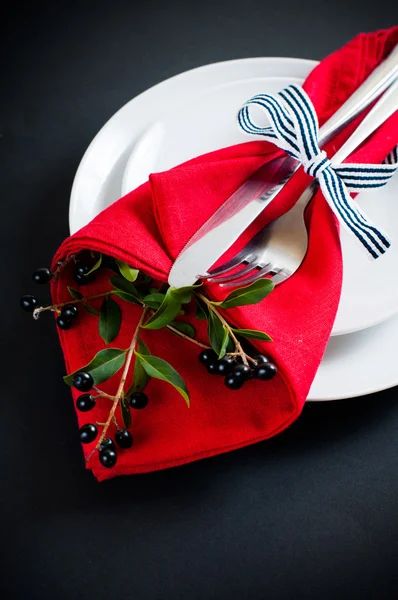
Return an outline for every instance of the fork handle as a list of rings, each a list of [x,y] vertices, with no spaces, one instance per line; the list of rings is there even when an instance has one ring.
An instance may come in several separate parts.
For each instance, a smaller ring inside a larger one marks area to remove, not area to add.
[[[384,91],[398,77],[398,43],[387,58],[377,67],[373,71],[368,77],[348,99],[332,116],[320,129],[318,140],[320,145],[324,145],[336,134]]]

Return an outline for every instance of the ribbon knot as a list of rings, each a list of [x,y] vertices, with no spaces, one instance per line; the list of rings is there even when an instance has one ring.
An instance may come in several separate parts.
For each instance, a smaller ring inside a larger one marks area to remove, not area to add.
[[[366,188],[372,188],[384,186],[397,170],[398,156],[398,146],[391,152],[382,165],[345,163],[337,166],[333,165],[324,151],[320,150],[318,141],[319,125],[315,109],[309,97],[301,87],[292,84],[276,95],[260,94],[248,100],[239,112],[238,119],[240,125],[245,132],[262,136],[286,152],[302,164],[305,171],[311,176],[318,179],[322,193],[334,213],[342,224],[357,239],[373,258],[377,258],[389,248],[391,244],[386,235],[371,222],[351,197],[350,192]],[[272,125],[265,127],[260,127],[253,122],[250,112],[252,105],[258,105],[265,111]]]
[[[309,160],[303,161],[303,168],[307,174],[313,177],[319,177],[324,170],[331,167],[331,163],[327,156],[326,152],[320,149],[319,152]]]

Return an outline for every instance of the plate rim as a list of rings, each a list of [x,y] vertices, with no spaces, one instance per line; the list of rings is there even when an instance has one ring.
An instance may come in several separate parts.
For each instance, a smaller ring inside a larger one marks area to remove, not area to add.
[[[315,60],[289,57],[283,57],[273,56],[271,57],[251,57],[220,61],[199,66],[174,75],[153,85],[132,98],[125,103],[106,121],[95,135],[87,147],[78,165],[73,181],[71,190],[68,217],[70,234],[74,233],[77,229],[73,227],[73,215],[75,208],[75,199],[82,174],[89,159],[95,147],[106,134],[108,129],[119,119],[121,115],[129,109],[133,103],[137,103],[144,97],[151,94],[156,93],[158,88],[172,85],[176,82],[194,76],[199,73],[206,72],[226,67],[231,67],[236,64],[261,63],[278,63],[282,62],[288,64],[294,63],[302,65],[307,63],[309,67],[313,68],[320,62]]]

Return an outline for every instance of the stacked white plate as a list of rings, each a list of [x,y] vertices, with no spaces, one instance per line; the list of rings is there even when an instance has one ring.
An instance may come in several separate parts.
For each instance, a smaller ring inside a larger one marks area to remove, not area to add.
[[[96,136],[85,153],[75,177],[70,204],[70,229],[73,234],[109,204],[147,180],[149,173],[165,170],[203,153],[251,139],[238,128],[236,116],[243,103],[256,93],[275,93],[291,83],[301,84],[317,63],[309,60],[282,58],[253,58],[218,63],[192,70],[162,82],[130,101],[109,120]],[[358,201],[368,214],[397,241],[386,255],[372,263],[352,239],[342,231],[344,270],[342,296],[331,338],[307,400],[332,400],[364,395],[398,385],[398,369],[396,365],[396,344],[398,340],[398,191],[398,178],[396,175],[384,189],[360,193]]]

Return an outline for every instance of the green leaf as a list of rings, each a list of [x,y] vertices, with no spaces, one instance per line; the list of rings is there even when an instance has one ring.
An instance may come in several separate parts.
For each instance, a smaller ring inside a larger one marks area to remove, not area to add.
[[[148,319],[143,328],[148,329],[159,329],[166,326],[168,324],[180,313],[181,305],[190,302],[192,292],[195,286],[187,286],[185,287],[177,288],[169,287],[163,300],[160,306],[154,314]]]
[[[77,291],[72,288],[68,286],[67,288],[70,294],[74,299],[79,300],[83,299],[83,295],[78,291]]]
[[[128,397],[122,395],[119,401],[119,406],[120,406],[123,423],[125,428],[128,429],[130,428],[132,421],[131,414]]]
[[[73,383],[73,377],[76,372],[83,371],[90,373],[93,378],[95,386],[111,378],[123,365],[125,361],[126,350],[114,348],[108,348],[98,352],[93,359],[88,365],[83,366],[73,373],[64,377],[65,383],[71,386]]]
[[[143,366],[140,358],[136,354],[135,360],[133,376],[133,383],[125,395],[128,396],[137,391],[143,391],[145,388],[150,378]],[[138,353],[142,355],[149,355],[151,354],[149,350],[143,341],[139,338],[138,345]]]
[[[226,309],[234,307],[258,303],[266,297],[274,288],[274,283],[269,279],[260,279],[251,284],[251,285],[236,289],[230,294],[227,297],[223,302],[212,302],[212,304],[219,306],[222,308]]]
[[[83,308],[90,314],[97,316],[101,315],[100,314],[97,310],[92,307],[85,302],[83,305]]]
[[[128,302],[141,305],[142,304],[136,297],[126,293],[119,291],[117,291],[112,294]]]
[[[201,320],[207,320],[208,316],[209,310],[207,306],[201,299],[196,296],[195,295],[196,305],[196,319]]]
[[[163,301],[165,297],[165,294],[157,292],[148,295],[143,297],[143,302],[148,306],[155,309],[159,308]]]
[[[219,356],[223,347],[225,335],[225,328],[222,323],[219,319],[213,312],[214,311],[209,311],[208,324],[208,330],[207,330],[210,343],[211,347]]]
[[[120,272],[123,277],[130,282],[134,282],[137,278],[139,273],[139,269],[134,269],[127,264],[121,261],[117,260],[116,259],[116,264],[117,264]]]
[[[106,344],[111,343],[117,336],[119,332],[121,323],[121,311],[119,306],[109,295],[103,299],[100,311],[100,317],[98,327],[100,335]]]
[[[102,254],[99,254],[99,258],[98,259],[94,265],[88,272],[84,274],[84,276],[88,276],[95,271],[101,266],[102,260]]]
[[[138,352],[138,353],[146,355],[151,355],[151,352],[150,352],[148,347],[147,346],[140,337],[138,340],[137,348]]]
[[[266,341],[273,341],[271,337],[267,334],[264,332],[258,330],[242,329],[236,329],[232,328],[233,331],[237,334],[241,336],[246,338],[251,339]]]
[[[110,278],[110,283],[116,290],[115,295],[126,301],[138,304],[142,304],[142,301],[140,297],[140,294],[132,283],[128,281],[119,275],[115,275]]]
[[[183,397],[189,408],[190,405],[189,398],[189,394],[184,381],[175,369],[167,362],[157,357],[141,354],[135,352],[136,355],[140,360],[144,369],[149,376],[155,378],[165,381],[172,385]]]
[[[181,304],[187,304],[191,301],[192,293],[196,288],[201,286],[203,284],[197,284],[193,286],[186,286],[178,288],[170,287],[168,291],[170,290],[170,292],[174,297],[178,298]]]
[[[134,368],[134,376],[133,383],[129,391],[130,394],[134,393],[138,391],[143,391],[145,388],[150,378],[143,366],[141,360],[136,356]]]
[[[119,275],[113,275],[110,279],[110,283],[115,289],[131,296],[136,296],[134,297],[139,298],[139,294],[137,290],[133,284],[125,279]]]
[[[230,339],[229,333],[226,327],[224,325],[223,327],[224,331],[224,335],[218,357],[220,360],[225,355]]]
[[[173,321],[169,324],[179,331],[183,333],[189,337],[194,338],[196,334],[196,331],[194,327],[190,324],[186,322],[180,321]],[[179,334],[174,334],[177,335]]]

